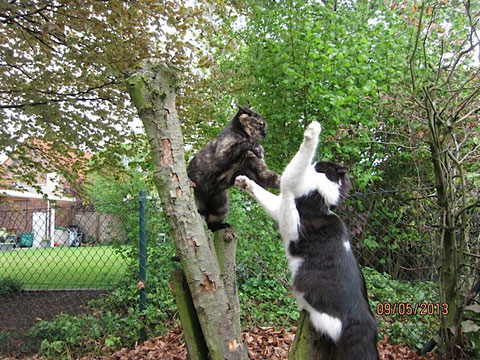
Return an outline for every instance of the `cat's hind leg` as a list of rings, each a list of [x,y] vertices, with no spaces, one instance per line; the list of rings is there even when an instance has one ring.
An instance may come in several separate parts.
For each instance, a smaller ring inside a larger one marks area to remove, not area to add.
[[[228,197],[228,193],[224,191],[209,195],[196,191],[196,196],[195,198],[198,211],[200,213],[207,223],[208,228],[212,231],[216,231],[221,229],[230,227],[229,223],[224,223],[224,220],[228,212],[229,206]]]

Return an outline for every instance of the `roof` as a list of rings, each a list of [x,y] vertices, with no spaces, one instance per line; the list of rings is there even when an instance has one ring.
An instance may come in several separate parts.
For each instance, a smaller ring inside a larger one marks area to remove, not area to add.
[[[71,202],[75,202],[75,198],[65,197],[53,195],[47,195],[47,197],[44,197],[44,195],[35,192],[25,192],[14,190],[6,190],[0,189],[0,196],[8,196],[22,198],[37,199],[41,199],[53,201]]]

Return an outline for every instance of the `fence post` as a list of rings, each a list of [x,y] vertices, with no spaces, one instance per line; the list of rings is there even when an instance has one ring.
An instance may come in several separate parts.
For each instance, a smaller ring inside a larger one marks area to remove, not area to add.
[[[139,247],[139,261],[140,279],[137,285],[139,290],[140,298],[140,308],[141,318],[143,322],[145,320],[146,302],[146,251],[146,213],[145,209],[146,199],[146,191],[142,190],[139,193],[139,238],[140,242]],[[142,342],[146,340],[146,332],[145,325],[143,325],[140,331],[140,341]]]

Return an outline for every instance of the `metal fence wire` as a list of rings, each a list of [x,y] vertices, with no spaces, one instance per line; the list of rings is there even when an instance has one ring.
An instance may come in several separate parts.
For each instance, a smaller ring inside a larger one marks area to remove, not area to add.
[[[27,349],[30,340],[27,335],[30,328],[41,320],[51,320],[60,313],[77,314],[85,311],[84,306],[92,299],[101,298],[117,285],[126,275],[131,265],[117,249],[126,241],[126,231],[121,219],[118,215],[100,213],[91,207],[75,206],[49,206],[28,208],[28,201],[11,203],[4,202],[0,205],[0,353],[5,354]]]
[[[163,218],[158,218],[162,208],[157,200],[146,200],[146,218],[140,219],[138,198],[131,202],[98,206],[48,205],[30,209],[27,202],[0,202],[0,354],[17,353],[28,349],[29,329],[41,320],[50,320],[60,313],[76,314],[92,311],[86,304],[93,299],[103,299],[123,282],[128,281],[134,284],[130,307],[138,304],[138,290],[143,290],[143,299],[154,291],[150,285],[145,289],[139,279],[138,241],[141,225],[145,231],[149,247],[165,243],[168,229]],[[352,236],[352,244],[367,281],[372,309],[379,321],[380,331],[399,341],[424,341],[426,328],[434,335],[439,323],[438,309],[427,309],[425,313],[409,317],[405,314],[394,314],[391,308],[394,303],[415,304],[435,304],[439,302],[437,286],[438,270],[441,263],[437,224],[438,218],[433,189],[419,189],[412,191],[384,191],[352,194],[338,213],[347,224]],[[466,293],[479,274],[478,258],[472,257],[461,271],[460,293]],[[476,213],[471,218],[469,253],[480,253],[480,214]],[[266,274],[282,284],[289,284],[288,273],[283,274]],[[253,254],[252,262],[266,263],[261,254]],[[410,334],[412,339],[397,339],[394,334]],[[168,278],[168,274],[149,274],[149,281],[156,276]],[[168,287],[168,279],[162,279],[158,286]],[[150,273],[151,260],[146,264],[146,271]],[[145,254],[141,263],[145,274]],[[158,258],[153,262],[171,260]],[[171,309],[162,309],[165,313]]]

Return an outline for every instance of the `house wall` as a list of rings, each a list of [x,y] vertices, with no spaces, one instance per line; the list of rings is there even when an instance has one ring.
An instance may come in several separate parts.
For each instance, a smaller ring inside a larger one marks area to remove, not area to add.
[[[5,228],[9,232],[13,233],[30,232],[32,231],[32,216],[33,212],[47,212],[47,205],[46,201],[38,199],[26,199],[6,198],[2,197],[0,201],[0,228]]]
[[[49,208],[46,200],[40,199],[30,199],[6,197],[0,197],[0,228],[4,228],[9,232],[19,234],[23,232],[33,232],[33,212],[47,213],[44,218],[46,223],[36,225],[40,226],[44,226],[46,236],[50,237],[52,230],[50,224],[50,218],[53,214],[49,212]],[[55,206],[55,226],[61,226],[65,227],[72,224],[72,203],[60,203]]]
[[[84,233],[84,240],[92,239],[94,244],[108,244],[114,242],[124,243],[126,236],[125,228],[119,216],[111,214],[102,214],[94,211],[89,207],[85,208],[71,203],[58,203],[49,210],[47,201],[39,199],[18,199],[2,197],[0,200],[0,228],[5,228],[8,232],[17,234],[18,235],[23,232],[34,232],[34,227],[37,231],[40,229],[42,234],[46,237],[51,237],[52,233],[55,233],[55,242],[62,244],[68,239],[66,231],[61,229],[73,225],[79,226],[80,230]],[[33,225],[33,212],[45,213],[45,216],[39,216],[43,219],[41,224]],[[51,216],[55,217],[55,229],[51,229]],[[53,215],[53,209],[56,211]]]

